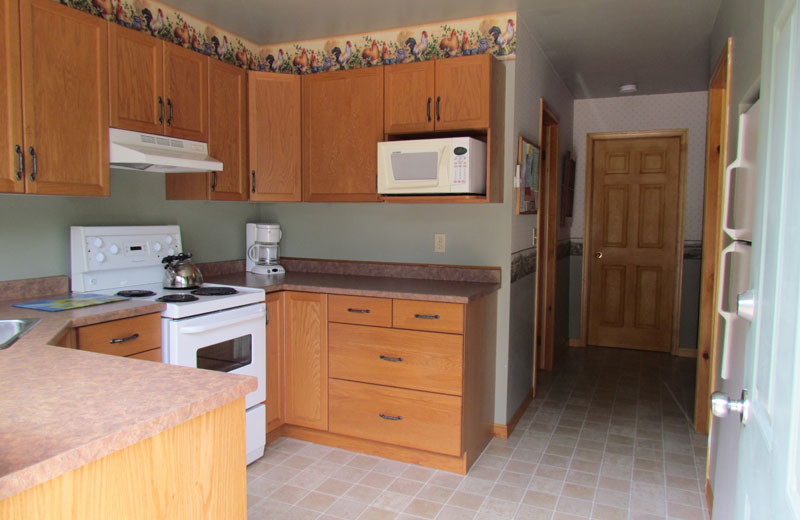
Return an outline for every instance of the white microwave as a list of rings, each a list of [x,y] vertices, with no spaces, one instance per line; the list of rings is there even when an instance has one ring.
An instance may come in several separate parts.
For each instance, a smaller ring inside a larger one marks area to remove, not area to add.
[[[482,195],[486,193],[486,143],[470,137],[452,137],[448,138],[378,142],[378,193],[384,195],[421,194],[473,194]]]

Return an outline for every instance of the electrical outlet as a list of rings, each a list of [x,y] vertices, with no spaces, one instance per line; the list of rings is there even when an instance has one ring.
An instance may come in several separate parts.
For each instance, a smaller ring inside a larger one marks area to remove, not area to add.
[[[535,247],[537,246],[537,228],[533,228],[532,231],[532,246]]]
[[[445,253],[446,249],[446,234],[434,234],[434,252],[441,253]]]

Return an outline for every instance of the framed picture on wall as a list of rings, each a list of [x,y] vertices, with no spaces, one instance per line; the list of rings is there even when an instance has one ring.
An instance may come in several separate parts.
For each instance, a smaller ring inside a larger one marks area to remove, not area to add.
[[[517,214],[536,214],[538,211],[538,197],[540,181],[540,148],[522,136],[519,136],[518,157],[518,165],[519,185],[517,188]]]
[[[573,218],[573,210],[575,186],[575,177],[576,161],[568,150],[565,154],[562,172],[561,189],[561,201],[560,222],[561,226],[566,225],[568,219]]]

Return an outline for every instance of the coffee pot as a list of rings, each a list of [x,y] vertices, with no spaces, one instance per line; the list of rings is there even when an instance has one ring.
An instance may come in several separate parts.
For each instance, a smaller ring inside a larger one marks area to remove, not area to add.
[[[282,237],[282,233],[279,224],[268,223],[264,224],[248,223],[246,227],[246,271],[258,274],[265,274],[272,275],[285,273],[284,268],[279,264],[280,256],[279,243]]]

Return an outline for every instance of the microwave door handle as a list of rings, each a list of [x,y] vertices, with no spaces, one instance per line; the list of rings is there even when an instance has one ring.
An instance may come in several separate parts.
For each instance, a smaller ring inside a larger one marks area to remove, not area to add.
[[[180,328],[180,333],[187,334],[199,334],[235,325],[261,317],[262,318],[266,319],[266,311],[262,310],[261,311],[236,318],[228,321],[220,322],[216,322],[206,325],[191,326]]]

